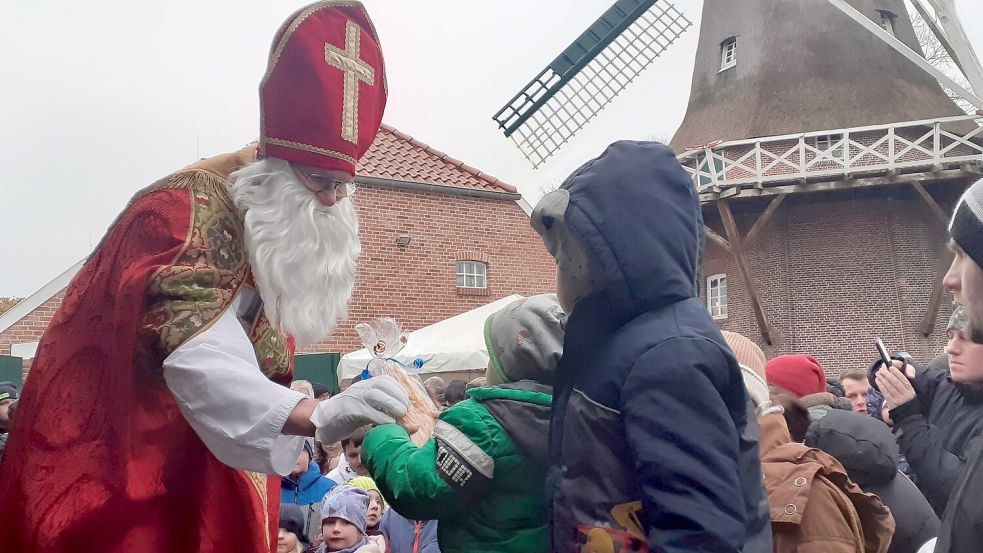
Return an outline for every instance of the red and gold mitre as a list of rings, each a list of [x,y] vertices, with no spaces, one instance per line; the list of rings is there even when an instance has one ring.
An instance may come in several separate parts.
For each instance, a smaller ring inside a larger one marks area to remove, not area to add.
[[[329,0],[310,5],[293,14],[279,29],[273,42],[266,72],[260,87],[261,113],[260,154],[320,168],[342,170],[354,175],[357,161],[371,145],[380,126],[387,98],[387,87],[383,57],[377,34],[370,18],[360,2]]]

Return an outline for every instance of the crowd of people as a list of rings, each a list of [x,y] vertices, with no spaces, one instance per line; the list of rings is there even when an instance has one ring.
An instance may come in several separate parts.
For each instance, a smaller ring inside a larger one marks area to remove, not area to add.
[[[484,337],[489,359],[484,376],[470,381],[421,380],[392,359],[405,340],[395,322],[368,328],[376,357],[358,380],[334,396],[320,384],[292,380],[292,352],[324,339],[346,315],[360,249],[353,199],[356,164],[377,136],[388,93],[382,52],[371,19],[358,1],[313,3],[290,16],[277,32],[260,90],[262,114],[260,144],[191,165],[138,192],[72,282],[43,338],[24,389],[0,383],[0,542],[12,553],[114,552],[359,553],[689,553],[694,552],[977,553],[983,543],[983,197],[983,180],[971,186],[956,205],[949,230],[954,261],[943,282],[960,306],[949,321],[946,351],[927,361],[895,351],[830,380],[815,351],[769,358],[750,338],[720,330],[698,295],[705,242],[701,202],[691,179],[668,146],[648,141],[617,141],[541,199],[530,222],[557,263],[556,293],[519,299],[486,320]]]
[[[368,512],[382,505],[381,544],[393,552],[543,551],[799,551],[900,553],[974,551],[979,547],[973,495],[979,480],[966,468],[978,458],[983,410],[983,346],[974,342],[970,299],[983,296],[982,270],[971,255],[976,235],[961,234],[956,216],[951,245],[957,258],[945,281],[960,303],[946,328],[950,340],[942,354],[921,364],[904,352],[893,352],[889,366],[881,359],[858,358],[857,366],[831,379],[818,358],[803,353],[770,358],[748,337],[718,329],[698,299],[695,281],[701,237],[684,229],[700,228],[698,205],[685,185],[667,149],[657,144],[617,143],[536,207],[532,221],[558,262],[558,296],[536,296],[518,301],[488,319],[485,332],[490,361],[484,381],[453,386],[434,376],[422,384],[441,411],[432,439],[418,446],[400,424],[363,427],[342,443],[342,460],[357,477],[346,484],[370,492]],[[436,525],[436,540],[391,543],[385,520],[407,518],[421,526]],[[665,211],[658,224],[637,224],[631,217],[605,218],[603,226],[579,217],[585,204],[603,215],[605,209]],[[659,197],[626,189],[634,175],[616,178],[628,166],[648,173]],[[619,266],[617,253],[630,235],[637,262]],[[983,180],[968,190],[959,206],[983,197]],[[328,534],[307,528],[314,550]],[[647,257],[642,236],[654,234]],[[604,237],[592,243],[579,242],[580,235]],[[330,484],[345,490],[345,477]],[[590,175],[604,175],[604,188]]]

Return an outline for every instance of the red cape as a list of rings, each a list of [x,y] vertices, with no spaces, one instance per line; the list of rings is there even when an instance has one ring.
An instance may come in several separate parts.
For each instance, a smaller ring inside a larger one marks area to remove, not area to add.
[[[218,318],[248,277],[240,223],[225,187],[225,177],[240,159],[228,155],[219,165],[182,171],[137,194],[70,285],[62,305],[44,335],[21,398],[0,471],[0,541],[4,552],[169,553],[207,552],[266,553],[276,548],[280,479],[238,470],[218,462],[186,422],[162,378],[161,361],[175,348]],[[289,351],[263,355],[279,364],[263,370],[290,381]],[[255,344],[271,342],[254,336]]]

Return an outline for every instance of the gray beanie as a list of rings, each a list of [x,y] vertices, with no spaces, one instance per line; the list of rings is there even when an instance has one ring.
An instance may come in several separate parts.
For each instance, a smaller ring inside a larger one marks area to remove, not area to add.
[[[367,512],[370,502],[369,496],[365,490],[354,488],[348,485],[334,487],[324,499],[321,512],[322,522],[331,518],[337,518],[351,523],[364,535],[366,531],[367,517]]]
[[[978,266],[983,267],[983,178],[966,190],[957,204],[949,228],[951,238],[960,246]]]
[[[518,300],[488,318],[485,325],[485,338],[492,369],[503,383],[530,380],[552,385],[556,367],[562,355],[566,315],[561,307],[555,294],[544,294]]]

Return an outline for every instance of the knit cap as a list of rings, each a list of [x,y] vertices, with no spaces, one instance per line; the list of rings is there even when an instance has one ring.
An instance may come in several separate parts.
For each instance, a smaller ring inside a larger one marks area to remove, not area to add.
[[[974,184],[965,191],[956,206],[949,228],[950,236],[966,254],[978,265],[983,268],[983,178]]]
[[[387,510],[387,505],[383,496],[382,495],[380,490],[375,482],[371,477],[365,476],[357,476],[348,482],[348,486],[366,491],[374,491],[380,494],[381,512]]]
[[[18,390],[15,386],[11,385],[0,385],[0,401],[9,400],[17,400],[19,395]]]
[[[364,535],[366,531],[368,505],[370,500],[367,494],[364,490],[345,485],[334,488],[324,500],[321,514],[322,522],[331,518],[337,518],[351,523]]]
[[[950,318],[946,328],[946,332],[964,332],[968,327],[968,318],[965,306],[957,305]]]
[[[499,380],[503,383],[531,380],[552,386],[556,367],[562,355],[566,316],[555,294],[544,294],[517,300],[488,318],[485,325],[485,340],[492,368]]]
[[[826,381],[825,372],[821,364],[814,357],[806,355],[787,355],[777,357],[766,364],[766,376],[767,382],[788,391],[800,398],[810,395],[826,391]]]
[[[745,386],[755,406],[760,406],[769,400],[769,392],[765,376],[766,356],[759,346],[749,339],[739,334],[727,331],[722,331],[725,340],[735,356],[740,366]]]
[[[304,531],[304,512],[303,508],[296,504],[281,503],[279,518],[279,527],[294,534],[303,545],[308,545],[307,535]]]

